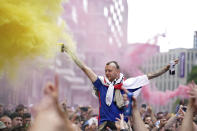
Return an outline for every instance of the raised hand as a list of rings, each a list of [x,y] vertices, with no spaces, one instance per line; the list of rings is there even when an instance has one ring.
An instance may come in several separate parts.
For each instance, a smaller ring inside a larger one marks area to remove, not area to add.
[[[67,131],[65,130],[73,131],[73,127],[70,126],[72,125],[68,119],[68,115],[67,117],[64,112],[60,109],[58,101],[58,78],[56,74],[54,84],[50,82],[46,84],[45,88],[44,89],[44,97],[36,108],[37,116],[36,114],[35,120],[31,128],[30,127],[30,131]]]
[[[115,125],[118,131],[126,128],[124,122],[125,124],[124,119],[124,115],[122,114],[120,114],[120,119],[118,118],[116,118],[117,122],[116,120]]]

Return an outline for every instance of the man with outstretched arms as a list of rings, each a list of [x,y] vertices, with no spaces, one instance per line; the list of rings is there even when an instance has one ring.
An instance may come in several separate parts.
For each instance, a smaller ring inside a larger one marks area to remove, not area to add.
[[[168,65],[158,71],[154,73],[149,73],[146,75],[139,76],[125,80],[124,75],[120,72],[120,68],[117,62],[115,61],[111,61],[105,64],[105,77],[101,77],[96,75],[93,71],[78,58],[75,53],[68,49],[63,46],[64,48],[63,50],[67,53],[78,66],[87,76],[90,79],[94,86],[94,88],[99,99],[99,130],[107,129],[105,128],[108,127],[113,130],[114,129],[116,129],[115,124],[116,118],[119,118],[119,114],[123,114],[124,101],[122,95],[124,93],[123,90],[125,88],[133,92],[139,89],[143,86],[149,84],[149,80],[156,77],[161,75],[170,69],[170,65]],[[177,64],[179,60],[174,60],[175,64]]]

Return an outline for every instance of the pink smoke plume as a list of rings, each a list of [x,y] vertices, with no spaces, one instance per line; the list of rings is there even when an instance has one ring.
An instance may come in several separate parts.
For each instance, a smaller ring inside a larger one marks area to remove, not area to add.
[[[159,47],[155,45],[147,44],[137,44],[132,46],[132,50],[128,50],[129,53],[124,57],[129,58],[124,61],[123,62],[124,67],[128,72],[130,75],[135,76],[141,75],[143,74],[139,67],[141,67],[144,63],[146,61],[154,55],[159,52]],[[143,87],[141,92],[144,99],[146,101],[151,104],[158,105],[163,105],[167,104],[170,100],[171,99],[178,96],[182,98],[187,98],[187,92],[189,89],[189,87],[187,86],[181,85],[173,91],[166,90],[168,91],[164,92],[157,90],[157,88],[150,88],[150,86],[145,86]],[[167,62],[166,64],[168,64]]]
[[[144,74],[139,69],[139,68],[141,65],[151,57],[157,53],[159,52],[159,47],[155,45],[147,44],[136,44],[131,46],[131,49],[127,49],[126,54],[125,52],[125,57],[123,57],[128,59],[123,59],[123,61],[122,61],[124,69],[126,69],[126,70],[130,75],[135,76]]]
[[[155,89],[151,90],[152,89],[148,86],[144,86],[141,91],[142,95],[142,96],[148,103],[156,105],[164,105],[168,103],[170,99],[174,98],[174,97],[178,96],[182,98],[188,98],[188,96],[187,92],[189,89],[189,87],[184,85],[181,85],[173,91],[166,90],[168,91],[165,92],[159,91]]]

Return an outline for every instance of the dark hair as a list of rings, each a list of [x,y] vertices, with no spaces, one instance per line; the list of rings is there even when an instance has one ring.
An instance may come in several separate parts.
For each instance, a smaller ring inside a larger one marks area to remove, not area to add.
[[[114,63],[115,64],[117,69],[120,69],[120,67],[116,61],[110,61],[105,64],[107,65],[111,65],[109,64]]]
[[[31,118],[31,114],[29,113],[24,113],[23,115],[23,119],[27,118]]]
[[[10,110],[5,110],[3,116],[9,116],[10,117],[12,113]]]
[[[161,119],[163,118],[158,115],[162,114],[164,115],[164,113],[162,112],[158,112],[156,116],[158,116],[155,118],[160,119]]]
[[[18,112],[25,109],[23,108],[26,107],[22,104],[19,104],[16,108],[16,110],[14,111]]]
[[[142,104],[141,106],[142,108],[146,108],[146,104]]]
[[[81,110],[85,112],[86,112],[88,111],[88,107],[80,107],[80,111]]]
[[[15,112],[13,113],[12,113],[10,117],[12,120],[16,117],[21,117],[22,119],[22,117],[19,113]]]
[[[0,129],[0,131],[12,131],[6,127],[7,128]]]
[[[26,131],[26,129],[22,126],[16,126],[18,127],[14,127],[11,131]]]
[[[144,120],[148,117],[152,117],[151,116],[150,114],[146,114],[143,119],[144,123],[146,121]]]
[[[165,114],[162,112],[158,112],[157,115],[161,114]]]

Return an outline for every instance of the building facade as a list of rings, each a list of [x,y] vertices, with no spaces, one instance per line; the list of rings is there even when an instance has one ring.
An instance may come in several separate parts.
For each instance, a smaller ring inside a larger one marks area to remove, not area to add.
[[[90,67],[99,75],[104,75],[104,67],[106,62],[112,60],[116,60],[120,59],[119,50],[127,45],[127,19],[128,11],[127,0],[70,0],[63,4],[64,9],[62,14],[62,18],[59,18],[65,20],[71,35],[76,43],[77,50],[79,58],[83,61]],[[10,85],[8,80],[6,79],[6,75],[0,77],[0,103],[5,103],[16,104],[22,103],[26,105],[33,104],[39,102],[43,95],[42,90],[45,85],[47,81],[53,81],[55,72],[59,73],[60,89],[59,87],[60,100],[67,99],[69,105],[73,105],[77,104],[84,105],[89,105],[98,106],[98,100],[92,96],[91,92],[92,88],[92,84],[82,71],[74,64],[72,60],[67,57],[67,55],[61,53],[57,53],[57,55],[53,60],[45,62],[45,60],[42,60],[43,63],[47,63],[48,67],[43,67],[42,69],[38,69],[29,66],[27,70],[22,71],[31,74],[28,78],[24,78],[24,82],[22,79],[19,85]],[[20,74],[23,75],[21,78],[25,76],[25,74]]]
[[[105,63],[112,60],[116,60],[120,59],[119,50],[127,45],[127,24],[128,10],[127,1],[123,0],[104,0],[100,1],[92,0],[69,0],[64,6],[65,12],[62,17],[67,23],[69,29],[72,34],[74,39],[76,42],[78,55],[82,61],[83,61],[90,67],[99,75],[104,75],[104,69]],[[92,88],[92,84],[88,78],[85,75],[73,62],[68,59],[66,61],[68,62],[62,62],[65,57],[60,55],[57,59],[63,64],[58,68],[61,70],[67,69],[63,75],[64,80],[67,84],[69,88],[68,93],[66,93],[65,89],[62,89],[63,94],[61,95],[67,94],[67,98],[70,105],[78,104],[98,106],[98,100],[92,96],[91,92]],[[72,71],[72,74],[68,73]]]
[[[195,31],[194,34],[194,43],[193,41],[194,45],[194,46],[192,47],[197,48],[197,31]]]
[[[173,49],[168,52],[162,53],[158,53],[147,62],[143,67],[144,72],[149,73],[147,72],[152,72],[163,67],[167,64],[170,63],[171,60],[179,59],[179,64],[175,66],[175,75],[170,75],[169,72],[168,72],[163,75],[152,80],[151,79],[151,84],[161,91],[165,91],[169,90],[172,91],[176,89],[180,85],[186,85],[187,83],[187,79],[188,75],[191,71],[193,66],[195,66],[197,61],[197,49],[185,49],[179,48],[181,49]],[[165,106],[161,106],[156,108],[157,111],[172,111],[174,105],[173,105],[176,99],[175,97],[174,99]]]

